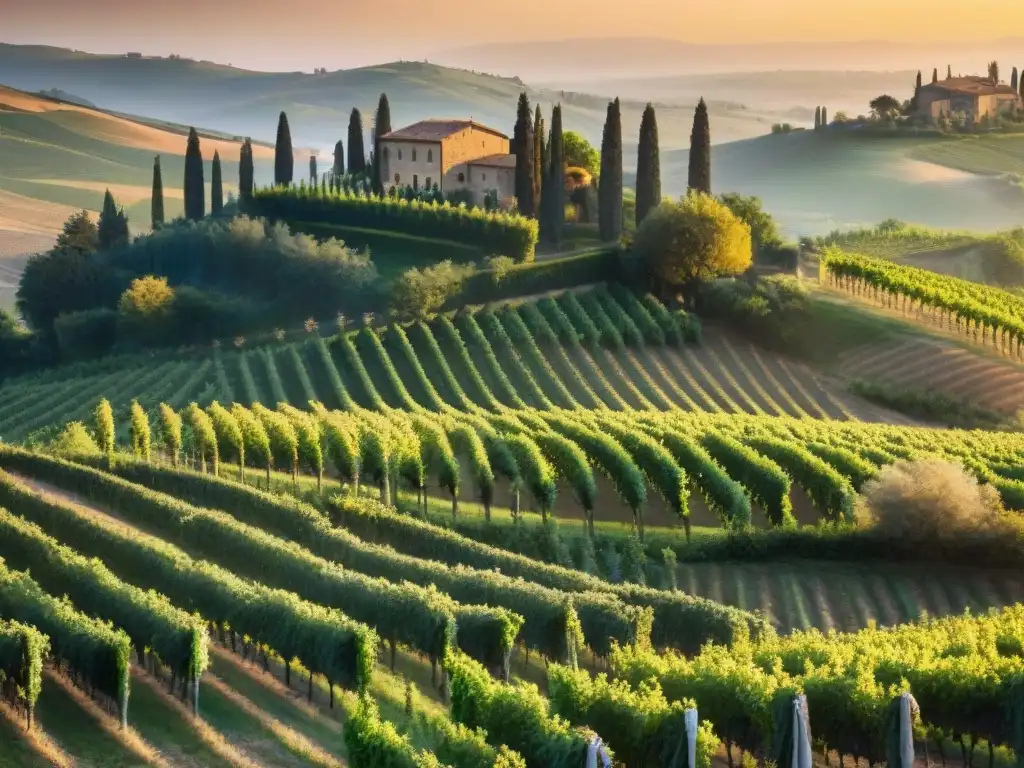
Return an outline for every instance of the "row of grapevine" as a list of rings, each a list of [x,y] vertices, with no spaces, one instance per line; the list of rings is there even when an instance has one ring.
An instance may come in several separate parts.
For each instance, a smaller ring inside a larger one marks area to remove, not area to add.
[[[1024,335],[1024,300],[1014,294],[989,286],[877,258],[847,253],[834,248],[826,251],[821,261],[823,282],[893,309],[894,303],[905,312],[916,312],[942,327],[969,337],[981,344],[996,347],[1006,354],[1021,358]]]
[[[14,699],[13,703],[24,707],[28,726],[31,729],[36,702],[41,691],[43,662],[49,652],[49,638],[35,627],[12,620],[0,619],[0,690],[13,690]],[[6,575],[0,570],[0,578]],[[0,561],[0,569],[4,568]]]
[[[943,742],[988,741],[991,761],[993,746],[1008,745],[1019,753],[1024,746],[1024,733],[1015,724],[1024,701],[1024,667],[1021,663],[1024,611],[1017,606],[981,617],[948,617],[885,629],[869,628],[850,635],[801,632],[732,648],[710,647],[691,660],[670,653],[657,655],[641,648],[620,648],[613,652],[612,667],[618,679],[644,691],[655,682],[670,702],[693,700],[726,743],[757,754],[773,755],[777,750],[776,731],[781,719],[791,717],[791,699],[798,693],[806,694],[814,738],[824,747],[875,765],[892,757],[892,706],[901,692],[910,691],[920,708],[920,718],[941,749]]]
[[[7,478],[1,478],[0,491],[5,502],[17,507],[29,520],[0,516],[5,535],[0,538],[3,554],[12,566],[29,569],[45,589],[68,594],[79,608],[110,619],[129,633],[140,659],[148,646],[183,680],[196,682],[206,664],[206,622],[228,627],[276,651],[283,659],[299,659],[307,668],[344,687],[363,688],[370,682],[379,639],[372,630],[333,610],[298,599],[293,593],[272,589],[242,579],[210,563],[191,559],[176,547],[151,537],[142,537],[115,525],[107,525],[71,507],[56,503]],[[12,464],[20,457],[31,469],[33,456],[4,451],[3,460]],[[61,544],[54,536],[75,542],[75,550]],[[172,603],[198,612],[192,615],[173,607]],[[82,556],[100,558],[111,568]]]

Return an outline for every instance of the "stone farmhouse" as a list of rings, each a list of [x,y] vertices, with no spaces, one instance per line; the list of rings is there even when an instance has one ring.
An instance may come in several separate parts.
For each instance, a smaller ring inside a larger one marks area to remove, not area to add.
[[[995,84],[988,77],[968,76],[947,79],[922,86],[917,95],[917,107],[919,111],[929,115],[933,119],[938,119],[942,115],[949,116],[956,113],[964,113],[969,121],[976,123],[987,117],[991,119],[1003,114],[1010,113],[1021,107],[1021,97],[1007,84]]]
[[[514,196],[516,156],[510,153],[510,138],[494,129],[469,120],[424,120],[380,137],[380,167],[382,185],[386,189],[391,186],[419,189],[430,188],[435,184],[445,194],[460,190],[469,190],[476,204],[481,204],[488,191],[496,190],[500,198]]]

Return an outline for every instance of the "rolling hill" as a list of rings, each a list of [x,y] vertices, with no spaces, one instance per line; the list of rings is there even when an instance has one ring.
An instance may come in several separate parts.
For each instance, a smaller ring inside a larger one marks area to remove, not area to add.
[[[548,112],[556,101],[563,103],[565,128],[578,131],[593,142],[600,142],[608,97],[531,87],[515,77],[502,77],[419,62],[396,62],[322,74],[254,72],[214,63],[164,58],[128,59],[122,56],[95,55],[51,47],[0,45],[0,82],[31,91],[56,87],[79,95],[109,109],[202,126],[273,141],[279,111],[288,112],[294,141],[328,150],[345,134],[351,108],[360,108],[368,134],[380,93],[388,93],[394,126],[430,117],[469,117],[511,133],[519,94],[524,90]],[[710,104],[718,142],[765,134],[777,116],[721,101]],[[687,147],[694,100],[664,104],[659,112],[662,147]],[[625,136],[637,136],[644,101],[623,104],[623,130]]]
[[[869,226],[890,218],[943,229],[965,229],[991,233],[1024,224],[1024,191],[994,173],[1024,173],[1024,135],[937,138],[931,137],[887,138],[832,130],[824,132],[803,131],[714,145],[712,151],[712,187],[715,192],[729,191],[759,196],[790,236],[820,235],[834,230]],[[663,193],[676,196],[685,192],[689,151],[673,150],[662,153]],[[633,174],[627,172],[627,183],[631,183]]]
[[[180,215],[187,127],[141,120],[0,86],[0,265],[0,304],[8,300],[25,255],[49,248],[67,217],[76,210],[98,211],[107,188],[127,210],[133,232],[148,231],[154,154],[161,156],[167,216]],[[200,131],[208,180],[214,150],[221,153],[226,190],[236,187],[240,142],[233,138]],[[253,146],[259,184],[269,180],[273,150],[265,145]]]

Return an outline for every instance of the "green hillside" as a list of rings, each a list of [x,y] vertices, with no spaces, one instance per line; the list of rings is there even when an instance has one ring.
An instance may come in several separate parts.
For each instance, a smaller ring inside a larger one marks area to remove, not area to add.
[[[716,145],[712,149],[714,190],[756,195],[791,236],[823,235],[833,230],[872,226],[888,218],[943,229],[991,232],[1010,229],[1023,223],[1024,190],[990,174],[1023,171],[1024,136],[990,136],[948,138],[890,138],[831,131],[821,132],[805,131]],[[662,176],[665,194],[676,195],[685,192],[689,152],[684,150],[662,152]]]

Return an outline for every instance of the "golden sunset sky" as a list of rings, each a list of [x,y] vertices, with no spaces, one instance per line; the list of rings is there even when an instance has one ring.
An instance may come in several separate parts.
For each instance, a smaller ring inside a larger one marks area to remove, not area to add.
[[[306,68],[315,62],[341,67],[402,58],[415,59],[462,47],[492,42],[547,41],[586,37],[658,37],[697,43],[904,41],[922,42],[990,40],[1024,35],[1024,0],[628,0],[470,0],[431,2],[423,0],[288,0],[179,0],[171,5],[144,0],[0,0],[0,42],[51,44],[97,52],[139,50],[151,54],[175,53],[260,69]]]

